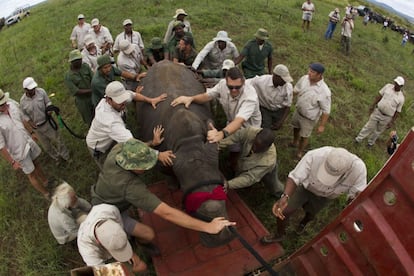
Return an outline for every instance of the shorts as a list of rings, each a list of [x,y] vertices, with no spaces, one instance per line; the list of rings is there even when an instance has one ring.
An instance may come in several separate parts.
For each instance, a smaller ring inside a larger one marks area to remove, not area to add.
[[[302,19],[305,21],[310,21],[308,22],[312,21],[312,13],[303,13],[303,15]]]
[[[310,137],[311,134],[313,129],[317,122],[317,120],[311,120],[307,118],[302,116],[295,110],[295,111],[292,117],[291,124],[294,128],[300,129],[299,136],[305,138]]]
[[[299,208],[303,208],[305,212],[309,213],[314,216],[323,208],[329,203],[330,199],[324,197],[318,196],[309,191],[302,186],[297,186],[295,192],[290,199],[285,213],[292,213]]]
[[[33,161],[37,159],[40,156],[41,152],[41,148],[32,140],[33,141],[29,141],[30,149],[28,153],[24,159],[19,161],[22,171],[27,175],[31,174],[34,171],[35,167],[34,163]]]

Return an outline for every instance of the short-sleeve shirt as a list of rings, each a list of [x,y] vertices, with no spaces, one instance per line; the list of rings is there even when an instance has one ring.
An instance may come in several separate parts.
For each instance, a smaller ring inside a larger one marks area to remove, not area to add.
[[[176,36],[172,36],[168,43],[167,44],[168,51],[172,56],[181,38],[177,38]],[[193,35],[189,32],[185,32],[184,35],[185,36],[193,38]],[[195,50],[195,47],[194,38],[193,41],[192,45]]]
[[[125,34],[125,32],[123,32],[117,35],[117,36],[114,43],[113,48],[114,51],[120,51],[119,47],[119,43],[123,40],[128,40],[132,44],[138,45],[138,46],[140,50],[144,49],[144,43],[140,33],[136,31],[132,31],[132,35]]]
[[[243,127],[251,126],[256,127],[260,127],[261,123],[261,116],[258,97],[253,87],[249,84],[245,84],[240,94],[235,98],[231,97],[229,89],[227,88],[226,79],[221,79],[213,88],[207,89],[207,93],[209,97],[213,98],[217,98],[221,104],[226,115],[228,122],[232,121],[237,117],[244,119]]]
[[[15,161],[20,161],[24,160],[29,152],[31,145],[31,143],[35,143],[30,136],[23,124],[23,114],[20,109],[17,102],[11,99],[6,102],[9,106],[9,114],[6,114],[0,111],[0,149],[6,147],[9,153]]]
[[[25,121],[32,121],[36,125],[40,125],[47,121],[46,116],[46,107],[52,104],[47,94],[44,89],[40,88],[35,88],[35,93],[33,97],[28,97],[24,92],[20,100],[20,107],[23,113],[23,117]]]
[[[114,142],[124,142],[134,137],[131,132],[131,131],[127,129],[124,122],[122,118],[122,112],[118,112],[107,103],[105,98],[101,100],[95,110],[95,116],[91,124],[90,128],[86,137],[86,142],[89,148],[97,150],[104,153],[108,151],[108,150]]]
[[[80,95],[76,95],[79,89],[90,89],[91,87],[91,81],[93,77],[93,74],[91,68],[86,63],[82,63],[82,65],[79,71],[77,71],[69,70],[65,75],[65,79],[64,81],[66,86],[69,90],[72,96],[81,97],[90,97],[90,94],[85,94],[85,96]]]
[[[93,205],[104,203],[115,205],[122,212],[128,209],[132,205],[148,212],[153,212],[161,203],[160,199],[147,189],[146,184],[141,180],[141,176],[135,174],[131,171],[125,170],[117,164],[115,157],[122,149],[122,142],[113,147],[108,155],[103,167],[103,169],[99,175],[97,183],[91,188],[92,202]]]
[[[99,244],[95,236],[95,227],[100,221],[107,220],[112,220],[118,223],[123,227],[123,223],[122,218],[120,212],[116,206],[105,204],[101,204],[99,205],[93,206],[87,217],[84,222],[82,222],[79,228],[77,242],[79,252],[82,257],[83,261],[89,266],[101,265],[103,264],[112,257],[108,251],[103,247]]]
[[[297,83],[294,88],[294,92],[299,94],[298,95],[296,106],[296,110],[300,115],[313,121],[318,120],[322,113],[326,114],[330,114],[331,104],[331,92],[329,88],[326,84],[323,79],[312,85],[311,84],[308,75],[303,75]]]
[[[392,84],[386,84],[379,92],[379,93],[382,97],[380,101],[379,101],[377,105],[380,112],[386,115],[390,116],[394,116],[395,112],[401,112],[405,99],[404,95],[402,91],[398,91],[398,92],[394,90],[394,85]]]
[[[348,194],[349,197],[353,198],[358,193],[364,190],[367,185],[367,176],[366,167],[363,161],[356,155],[352,154],[353,159],[351,168],[342,176],[337,181],[334,185],[327,185],[321,182],[317,177],[317,173],[320,166],[323,166],[328,154],[334,148],[327,146],[313,150],[306,153],[294,169],[289,173],[288,177],[292,179],[297,186],[303,186],[304,188],[318,196],[332,199],[336,198],[342,194]]]
[[[245,81],[250,84],[255,88],[257,95],[259,99],[260,106],[272,111],[276,111],[282,108],[291,106],[293,97],[293,87],[291,83],[286,83],[282,86],[274,87],[272,75],[263,75],[252,78]]]
[[[302,9],[306,9],[308,11],[303,11],[303,14],[312,14],[315,9],[315,7],[313,3],[304,2],[302,5]]]
[[[99,48],[95,45],[94,47],[96,48],[96,52],[95,54],[91,54],[86,48],[82,49],[81,53],[82,55],[82,62],[88,64],[93,72],[97,72],[96,71],[98,67],[97,59],[101,56],[101,49]]]
[[[211,41],[205,45],[205,46],[199,53],[194,61],[192,65],[193,68],[198,69],[199,65],[203,62],[203,68],[208,69],[221,69],[224,60],[228,59],[232,60],[239,56],[239,53],[236,46],[231,42],[226,42],[226,46],[222,51],[218,46],[218,41]]]
[[[54,201],[50,206],[48,212],[48,221],[50,229],[53,235],[59,244],[64,244],[73,240],[77,237],[78,230],[79,226],[76,221],[78,215],[82,212],[87,214],[91,208],[90,203],[83,199],[78,197],[76,205],[72,208],[65,208],[60,206]]]
[[[127,55],[122,51],[119,53],[117,61],[118,68],[122,71],[126,71],[131,73],[132,74],[136,74],[140,72],[141,70],[141,63],[143,59],[142,53],[138,45],[133,44],[134,49],[133,52],[129,55]]]
[[[191,66],[193,63],[197,55],[197,52],[192,48],[190,53],[187,57],[184,53],[184,52],[179,49],[177,46],[173,54],[173,58],[175,58],[177,59],[179,63],[183,63],[188,66]]]
[[[148,58],[153,57],[156,62],[163,60],[165,57],[165,53],[169,51],[164,43],[161,49],[153,49],[149,47],[145,48],[145,56]]]
[[[265,41],[261,50],[255,38],[251,40],[249,40],[242,50],[241,55],[245,56],[245,60],[243,62],[243,68],[253,71],[260,71],[264,70],[265,66],[264,62],[266,58],[270,58],[273,52],[273,48],[269,41]]]
[[[93,28],[92,28],[89,30],[89,34],[91,34],[95,41],[96,46],[99,48],[100,48],[106,43],[113,43],[113,39],[111,34],[108,28],[102,25],[98,33],[95,32]]]
[[[111,82],[115,80],[115,76],[121,76],[122,72],[121,70],[116,67],[112,66],[112,68],[108,76],[104,75],[98,69],[95,73],[92,79],[91,85],[92,91],[92,103],[95,107],[99,102],[103,97],[104,97],[105,93],[106,86]]]
[[[91,28],[91,26],[90,24],[85,22],[82,26],[78,26],[80,25],[78,23],[73,29],[70,38],[72,40],[76,40],[78,49],[82,49],[84,46],[84,39],[85,37],[88,33]]]

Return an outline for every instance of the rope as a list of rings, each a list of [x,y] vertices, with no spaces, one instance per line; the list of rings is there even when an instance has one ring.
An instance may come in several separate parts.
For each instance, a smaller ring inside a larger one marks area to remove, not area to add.
[[[60,114],[60,110],[57,106],[51,105],[50,105],[46,107],[46,117],[50,125],[51,125],[56,131],[58,127],[56,122],[50,114],[49,116],[49,112],[53,112],[56,114],[60,128],[61,128],[65,127],[69,132],[71,135],[79,139],[86,139],[86,137],[81,135],[77,134],[70,129],[64,121]]]

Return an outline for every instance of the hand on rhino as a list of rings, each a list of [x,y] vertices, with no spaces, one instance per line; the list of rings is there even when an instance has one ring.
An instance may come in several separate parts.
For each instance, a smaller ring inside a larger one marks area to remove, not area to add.
[[[153,130],[153,138],[151,144],[150,142],[150,146],[154,147],[159,145],[163,142],[164,138],[165,137],[161,137],[164,131],[164,129],[161,125],[157,125]]]
[[[186,108],[190,108],[189,107],[193,100],[193,97],[185,96],[180,96],[176,98],[171,102],[171,106],[175,107],[176,106],[180,104],[184,104]]]
[[[159,152],[158,159],[164,166],[172,166],[173,164],[173,158],[177,158],[176,157],[171,150],[167,150],[169,151]]]

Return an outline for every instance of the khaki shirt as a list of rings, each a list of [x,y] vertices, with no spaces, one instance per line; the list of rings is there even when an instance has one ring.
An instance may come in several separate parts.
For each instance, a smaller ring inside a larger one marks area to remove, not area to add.
[[[210,98],[214,98],[218,99],[223,108],[227,118],[228,122],[233,121],[236,117],[243,118],[245,121],[243,127],[251,126],[256,127],[260,127],[261,123],[261,116],[258,97],[253,87],[249,84],[245,84],[239,96],[232,98],[226,84],[226,80],[222,79],[213,88],[207,89],[207,93]]]
[[[259,99],[260,106],[272,111],[276,111],[282,108],[291,106],[293,97],[293,87],[291,83],[286,83],[282,86],[274,87],[273,82],[273,75],[263,75],[252,78],[245,81],[250,84],[255,88],[257,95]]]
[[[322,113],[326,114],[330,114],[331,104],[331,92],[329,88],[326,84],[323,79],[315,84],[311,85],[309,79],[308,75],[304,75],[298,81],[294,88],[294,93],[298,94],[296,106],[297,111],[300,115],[313,121],[318,120]]]
[[[251,151],[254,140],[257,134],[262,128],[247,127],[239,130],[233,134],[219,142],[219,148],[222,149],[234,144],[241,144],[241,150],[238,165],[238,176],[228,181],[229,187],[232,188],[238,188],[247,187],[259,182],[264,176],[275,168],[277,156],[276,152],[276,148],[273,143],[267,151],[260,153],[252,153]]]
[[[118,68],[122,71],[126,71],[132,74],[138,74],[141,70],[141,63],[143,59],[143,57],[141,51],[138,46],[138,45],[133,44],[134,49],[132,53],[130,55],[126,55],[123,51],[120,52],[118,56],[117,61]]]
[[[20,100],[20,108],[23,114],[23,119],[26,121],[32,121],[36,125],[40,125],[46,122],[47,118],[46,117],[46,107],[52,105],[52,104],[47,94],[44,89],[40,88],[35,88],[35,93],[32,98],[28,97],[24,92]]]
[[[119,43],[123,40],[129,40],[131,44],[134,44],[138,46],[140,50],[144,49],[144,45],[143,40],[140,33],[136,31],[132,31],[132,35],[128,35],[123,32],[117,35],[117,36],[114,43],[113,48],[114,51],[120,51],[119,47]]]
[[[309,191],[318,196],[332,199],[336,198],[342,194],[347,194],[349,198],[354,198],[356,194],[364,190],[367,185],[367,173],[365,164],[358,156],[354,155],[352,166],[334,185],[328,186],[320,182],[316,175],[320,166],[323,165],[329,153],[334,147],[327,146],[307,152],[294,169],[289,173],[288,177],[292,179],[297,186],[302,186]]]
[[[379,93],[382,97],[380,101],[379,101],[377,105],[380,112],[385,115],[390,116],[394,116],[395,112],[399,112],[399,114],[402,110],[402,107],[405,101],[405,99],[404,95],[402,91],[398,91],[398,92],[394,90],[394,84],[386,84],[379,92]]]
[[[35,143],[30,136],[23,124],[23,115],[16,101],[10,99],[6,102],[9,106],[9,114],[6,114],[0,111],[0,149],[6,147],[9,153],[13,159],[19,162],[26,158],[32,145]]]
[[[224,60],[228,59],[232,60],[239,56],[239,53],[236,46],[231,42],[226,42],[226,47],[222,51],[218,46],[218,41],[212,41],[207,43],[204,48],[200,51],[192,64],[193,69],[198,69],[199,66],[203,61],[204,69],[221,69],[223,64]]]

